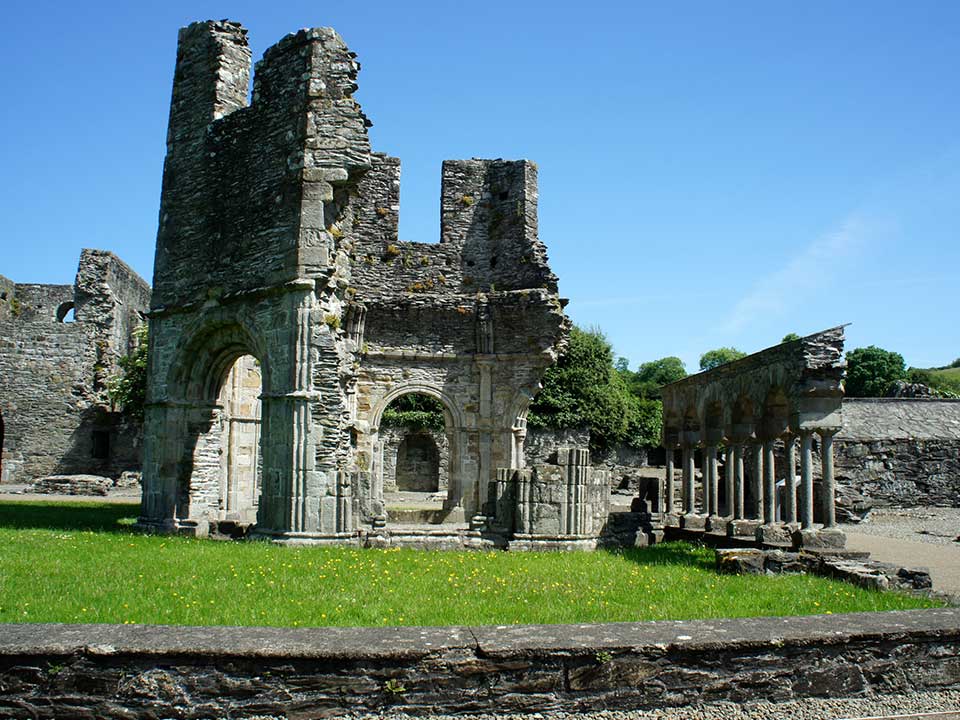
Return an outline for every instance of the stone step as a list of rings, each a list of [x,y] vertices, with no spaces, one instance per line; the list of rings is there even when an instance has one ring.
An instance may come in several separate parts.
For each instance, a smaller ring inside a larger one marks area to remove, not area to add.
[[[388,524],[412,524],[433,525],[463,523],[466,521],[462,507],[449,510],[442,508],[420,508],[398,507],[386,507],[387,520]]]

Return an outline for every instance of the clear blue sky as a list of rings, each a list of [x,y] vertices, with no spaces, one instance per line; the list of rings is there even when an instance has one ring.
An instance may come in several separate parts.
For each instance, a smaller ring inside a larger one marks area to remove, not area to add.
[[[447,157],[533,158],[540,166],[540,229],[575,323],[600,327],[632,367],[645,360],[678,354],[692,371],[702,351],[729,344],[750,352],[778,342],[787,332],[807,333],[850,321],[847,348],[873,344],[899,351],[912,366],[945,365],[960,355],[960,96],[960,3],[938,2],[574,2],[212,2],[172,0],[160,3],[10,3],[5,7],[0,82],[0,273],[20,282],[71,282],[81,246],[112,249],[150,281],[177,29],[193,20],[228,17],[248,26],[255,59],[286,33],[308,26],[335,26],[363,63],[358,98],[372,121],[373,147],[403,159],[401,239],[437,242],[440,164]]]

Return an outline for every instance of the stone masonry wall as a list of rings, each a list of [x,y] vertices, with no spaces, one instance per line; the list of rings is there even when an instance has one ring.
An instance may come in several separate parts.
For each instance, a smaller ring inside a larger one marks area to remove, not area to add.
[[[436,466],[437,491],[445,492],[448,488],[450,455],[449,439],[444,431],[417,428],[392,426],[380,428],[380,437],[383,444],[383,480],[385,492],[396,492],[401,485],[409,485],[415,478],[398,476],[398,454],[405,438],[423,436],[427,436],[437,449]]]
[[[591,464],[598,469],[606,469],[612,488],[624,488],[637,489],[651,473],[648,463],[648,454],[645,448],[636,449],[622,444],[600,452],[591,451]],[[589,428],[574,428],[559,430],[548,428],[532,428],[528,426],[524,447],[524,456],[528,466],[550,462],[559,447],[588,447],[590,437]]]
[[[960,689],[960,609],[944,609],[835,615],[580,625],[422,628],[244,628],[77,625],[7,625],[0,641],[0,715],[10,718],[113,717],[333,717],[355,712],[401,711],[412,715],[544,713],[673,708],[717,703],[778,702],[811,698],[873,698],[931,690]]]
[[[117,371],[117,359],[131,350],[131,335],[148,306],[150,287],[114,255],[100,250],[82,251],[75,285],[15,284],[4,278],[0,286],[0,408],[3,424],[2,482],[26,483],[49,474],[92,474],[116,477],[125,470],[140,468],[140,427],[111,410],[105,389],[106,380]]]
[[[843,403],[844,428],[836,437],[834,451],[837,480],[871,499],[874,504],[906,507],[926,505],[960,507],[960,401],[929,399],[862,399],[846,398]]]

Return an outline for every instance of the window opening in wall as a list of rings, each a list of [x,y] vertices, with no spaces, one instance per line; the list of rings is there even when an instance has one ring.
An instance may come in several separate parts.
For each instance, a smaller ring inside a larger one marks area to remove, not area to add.
[[[110,451],[110,435],[108,431],[100,430],[95,430],[92,434],[91,456],[95,459],[108,459]]]
[[[75,306],[73,302],[65,302],[58,307],[56,317],[57,321],[63,323],[71,323],[75,321]]]

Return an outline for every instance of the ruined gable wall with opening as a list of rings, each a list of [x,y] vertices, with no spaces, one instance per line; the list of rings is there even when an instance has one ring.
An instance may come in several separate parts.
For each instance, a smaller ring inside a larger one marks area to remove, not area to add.
[[[369,480],[378,416],[391,393],[421,384],[444,398],[458,426],[450,448],[475,489],[511,458],[512,424],[536,391],[541,371],[554,360],[566,323],[543,247],[536,238],[536,174],[532,163],[472,160],[444,165],[444,221],[439,244],[401,243],[396,236],[399,201],[399,160],[370,152],[366,118],[353,98],[359,66],[336,32],[326,28],[299,31],[267,50],[255,69],[252,103],[246,105],[249,57],[245,30],[234,22],[197,22],[180,32],[155,268],[145,466],[144,524],[201,528],[222,508],[190,506],[188,487],[215,423],[218,358],[249,352],[263,363],[263,487],[257,531],[330,534],[351,530],[343,510],[349,493],[359,494],[363,518],[369,520],[376,490]]]
[[[106,380],[117,371],[117,359],[131,350],[131,334],[149,305],[150,287],[112,253],[96,250],[82,251],[75,285],[16,284],[4,278],[0,286],[0,405],[4,425],[2,482],[26,483],[50,474],[95,474],[115,477],[125,470],[139,469],[139,428],[111,410],[105,387]]]

